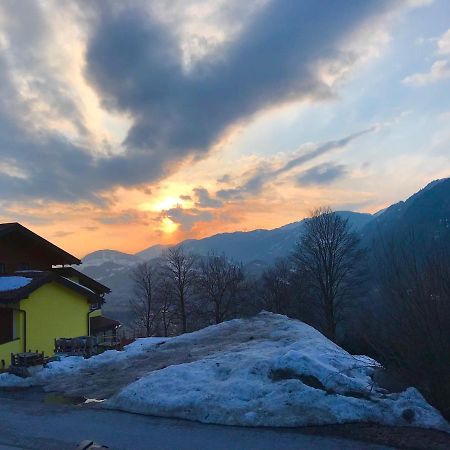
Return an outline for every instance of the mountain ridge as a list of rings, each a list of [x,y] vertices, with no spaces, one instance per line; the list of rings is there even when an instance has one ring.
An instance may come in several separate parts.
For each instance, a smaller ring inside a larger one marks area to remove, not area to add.
[[[226,250],[220,245],[213,245],[213,248],[209,248],[208,243],[226,240],[229,238],[233,239],[240,238],[249,238],[259,241],[267,237],[286,232],[296,234],[299,227],[301,227],[306,219],[296,221],[271,229],[266,229],[260,228],[248,231],[238,231],[217,233],[213,235],[197,239],[187,239],[173,245],[183,245],[188,250],[193,251],[202,252],[202,247],[206,248],[206,253],[211,250],[221,254]],[[105,262],[114,262],[114,256],[131,261],[134,257],[136,262],[149,260],[159,257],[169,245],[156,244],[133,254],[110,249],[104,249],[95,251],[88,254],[82,259],[83,263],[83,267],[95,265],[99,265]],[[354,228],[358,230],[374,217],[371,214],[348,211],[337,211],[343,218],[348,219]],[[258,259],[258,257],[252,257],[252,259]],[[225,248],[228,252],[229,248]]]
[[[369,247],[381,237],[392,236],[401,242],[401,234],[415,228],[419,242],[425,246],[443,238],[450,241],[450,177],[440,180],[435,180],[405,200],[394,204],[374,215],[344,211],[338,213],[347,219],[361,236],[363,245]],[[182,242],[187,250],[203,255],[212,251],[226,254],[229,258],[243,263],[245,270],[250,274],[258,275],[274,262],[276,258],[288,256],[301,233],[305,219],[270,230],[259,230],[221,233],[201,239],[189,239]],[[85,256],[80,270],[111,288],[112,293],[108,295],[105,310],[111,317],[123,320],[130,314],[128,304],[132,284],[130,273],[135,264],[161,256],[166,246],[157,244],[133,255],[112,250],[100,250]]]

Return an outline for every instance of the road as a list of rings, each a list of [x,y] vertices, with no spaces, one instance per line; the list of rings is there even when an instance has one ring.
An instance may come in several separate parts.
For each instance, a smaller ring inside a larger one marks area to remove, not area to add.
[[[385,447],[333,437],[308,435],[292,429],[263,429],[208,425],[183,420],[159,418],[65,404],[46,403],[46,394],[25,392],[6,393],[0,391],[0,450],[23,449],[56,450],[74,450],[79,442],[85,439],[91,439],[117,450],[246,450],[250,449],[261,450],[293,449],[330,450],[381,450]]]

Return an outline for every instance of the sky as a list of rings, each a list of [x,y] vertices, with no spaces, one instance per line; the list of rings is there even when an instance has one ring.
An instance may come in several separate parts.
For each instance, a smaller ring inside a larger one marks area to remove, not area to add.
[[[409,196],[434,179],[450,176],[450,2],[446,0],[212,0],[110,0],[61,2],[57,0],[1,0],[0,11],[0,221],[17,221],[80,257],[93,250],[108,248],[133,253],[155,244],[172,244],[187,238],[199,238],[222,232],[276,227],[304,218],[317,206],[372,213]]]

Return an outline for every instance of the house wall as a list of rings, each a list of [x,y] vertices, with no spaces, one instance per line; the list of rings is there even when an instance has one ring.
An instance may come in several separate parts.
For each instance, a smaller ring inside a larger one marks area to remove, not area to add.
[[[6,305],[16,310],[13,315],[14,340],[4,344],[0,344],[0,370],[3,360],[6,366],[10,365],[11,353],[19,353],[27,350],[44,352],[47,357],[54,354],[54,339],[63,337],[68,338],[88,335],[88,314],[90,307],[88,300],[80,294],[55,282],[42,285],[27,298],[18,303]],[[89,312],[89,317],[101,316],[101,309]],[[24,339],[24,328],[25,316],[26,312],[26,349]]]
[[[91,318],[95,317],[102,316],[102,312],[101,308],[97,309],[96,309],[91,312],[89,316]]]
[[[97,317],[102,315],[101,305],[100,307],[99,304],[90,304],[89,307],[89,318]],[[80,280],[78,276],[69,276],[71,277],[66,277],[70,280],[80,284]]]
[[[88,334],[88,323],[87,314],[89,310],[89,303],[82,295],[56,283],[52,282],[42,286],[31,294],[29,298],[21,301],[20,308],[26,311],[27,331],[27,341],[26,345],[28,350],[44,352],[47,357],[54,354],[54,339],[63,337],[68,338],[80,336],[84,336]]]
[[[18,353],[23,351],[23,344],[20,338],[7,343],[0,345],[0,369],[4,367],[8,367],[11,363],[11,353]]]

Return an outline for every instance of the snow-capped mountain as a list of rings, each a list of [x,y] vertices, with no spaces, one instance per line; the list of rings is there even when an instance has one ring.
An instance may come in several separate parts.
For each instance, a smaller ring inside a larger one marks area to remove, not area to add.
[[[90,267],[97,267],[106,264],[110,263],[119,265],[124,266],[131,266],[139,262],[139,257],[136,255],[129,254],[113,250],[98,250],[87,255],[82,259],[83,265],[83,269]]]
[[[268,264],[278,257],[284,257],[291,251],[293,245],[301,234],[304,224],[304,220],[292,223],[271,230],[261,229],[243,232],[244,231],[217,234],[212,236],[201,239],[192,239],[181,242],[187,250],[200,255],[205,255],[209,252],[214,252],[218,254],[224,253],[230,258],[245,264],[258,260],[264,261]],[[346,211],[342,211],[337,213],[348,220],[355,230],[359,230],[372,219],[372,215]],[[164,247],[160,246],[154,246],[137,254],[141,258],[151,259],[162,254]]]
[[[224,253],[230,258],[246,264],[255,260],[261,260],[271,263],[275,258],[284,256],[292,250],[292,246],[301,234],[303,228],[304,220],[270,230],[262,229],[244,232],[223,233],[200,239],[189,239],[182,242],[186,250],[202,255],[214,252],[219,254]],[[155,245],[133,255],[113,250],[100,250],[86,255],[83,260],[82,270],[98,268],[105,266],[117,265],[127,267],[133,266],[141,262],[160,257],[167,247],[162,245]],[[372,215],[345,211],[337,213],[349,221],[357,232],[372,219]]]
[[[371,246],[373,242],[395,233],[406,233],[413,229],[419,241],[425,243],[444,238],[450,239],[450,178],[434,181],[405,201],[399,202],[374,215],[344,211],[338,213],[343,217],[348,219],[353,228],[361,234],[364,245]],[[260,273],[278,257],[283,257],[289,254],[302,232],[304,221],[299,221],[271,230],[257,230],[246,232],[223,233],[202,239],[185,240],[183,244],[187,250],[202,255],[212,251],[225,254],[231,259],[242,262],[250,273]],[[160,257],[165,249],[163,245],[155,245],[133,255],[111,250],[102,250],[86,255],[80,270],[110,287],[113,292],[108,296],[106,308],[109,314],[121,319],[127,314],[131,290],[130,270],[138,263]]]
[[[201,239],[184,240],[183,244],[186,250],[205,256],[208,252],[223,253],[233,260],[242,262],[250,273],[260,273],[278,257],[283,257],[289,254],[302,232],[304,221],[299,221],[271,230],[257,230],[245,232],[224,233]],[[111,288],[112,293],[108,295],[105,308],[110,316],[123,320],[129,311],[129,303],[132,287],[130,272],[134,266],[142,262],[160,257],[166,247],[158,244],[133,255],[111,250],[101,250],[88,254],[83,260],[80,270]],[[342,217],[347,218],[355,229],[359,230],[372,219],[372,215],[344,211],[339,213]]]
[[[135,254],[135,256],[136,256],[145,261],[147,261],[161,256],[164,251],[164,250],[168,247],[160,244],[158,244],[150,247],[142,251]]]

